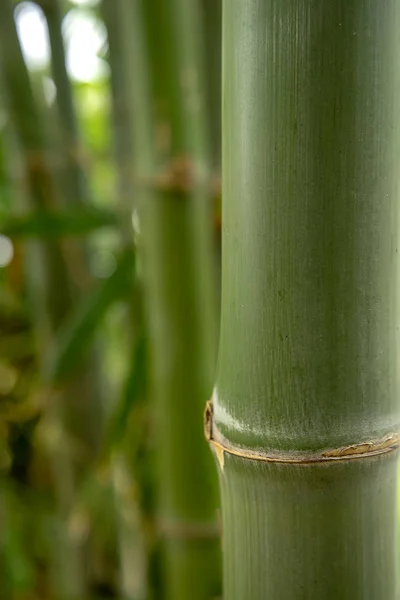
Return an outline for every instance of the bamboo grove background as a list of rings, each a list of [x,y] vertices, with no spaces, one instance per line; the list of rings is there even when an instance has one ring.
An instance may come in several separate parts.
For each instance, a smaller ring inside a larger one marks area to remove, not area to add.
[[[107,597],[127,600],[219,598],[221,594],[220,536],[216,471],[203,434],[202,413],[214,380],[219,301],[221,3],[216,0],[106,0],[76,4],[61,0],[42,0],[32,3],[1,0],[0,11],[0,363],[0,598],[12,600],[93,600]],[[94,81],[78,81],[68,69],[69,33],[67,22],[72,13],[88,18],[102,35],[96,58],[103,68]],[[34,9],[39,12],[50,51],[49,61],[34,66],[25,51],[19,17]]]
[[[221,0],[0,0],[0,600],[241,600],[395,600],[398,596],[399,568],[397,523],[399,422],[398,378],[398,215],[399,93],[400,6],[393,0],[293,0],[225,0],[223,26]],[[97,39],[88,64],[83,49]],[[74,31],[81,29],[81,47],[73,47]],[[34,62],[35,51],[48,47],[46,57]],[[220,200],[225,208],[220,241]],[[42,33],[32,34],[33,17]]]

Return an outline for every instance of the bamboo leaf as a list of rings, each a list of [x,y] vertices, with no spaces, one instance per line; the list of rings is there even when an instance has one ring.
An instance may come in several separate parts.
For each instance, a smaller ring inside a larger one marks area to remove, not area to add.
[[[49,382],[54,383],[64,380],[74,371],[81,362],[96,333],[105,314],[112,304],[127,296],[132,286],[132,282],[135,265],[135,254],[133,248],[129,248],[122,254],[112,275],[99,283],[87,297],[86,299],[71,316],[60,331],[48,365],[47,376]]]
[[[130,363],[130,368],[121,397],[110,418],[108,434],[107,438],[108,440],[107,448],[117,445],[124,437],[126,430],[129,416],[134,406],[140,402],[145,384],[146,362],[146,340],[143,333],[139,338],[133,349],[132,355]]]
[[[16,215],[3,218],[0,224],[0,230],[2,234],[12,238],[30,238],[34,237],[49,238],[68,236],[81,236],[92,232],[101,228],[119,226],[120,218],[117,213],[110,210],[100,209],[92,207],[74,207],[67,210],[57,211],[46,211],[42,210],[22,215]]]

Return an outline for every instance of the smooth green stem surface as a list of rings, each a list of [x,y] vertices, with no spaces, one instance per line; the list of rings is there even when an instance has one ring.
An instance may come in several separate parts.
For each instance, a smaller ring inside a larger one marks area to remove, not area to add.
[[[222,305],[219,371],[214,396],[214,427],[233,447],[267,454],[317,452],[372,441],[399,432],[399,188],[400,122],[398,112],[400,101],[400,4],[395,0],[266,0],[223,0],[223,234]],[[393,599],[397,598],[396,485],[396,453],[311,466],[260,463],[225,454],[225,466],[220,476],[222,486],[225,596],[230,600],[282,600]]]
[[[394,600],[398,598],[397,505],[397,455],[330,465],[310,466],[267,464],[226,456],[224,471],[221,477],[224,559],[224,598],[231,600],[381,600]]]
[[[286,450],[305,450],[340,446],[379,437],[397,428],[399,421],[399,341],[400,313],[398,243],[399,239],[399,181],[400,123],[397,106],[400,102],[400,72],[396,66],[400,50],[400,5],[394,0],[386,0],[378,5],[372,0],[291,0],[285,4],[276,0],[226,0],[224,7],[223,274],[221,339],[217,388],[216,421],[229,438],[244,444]]]

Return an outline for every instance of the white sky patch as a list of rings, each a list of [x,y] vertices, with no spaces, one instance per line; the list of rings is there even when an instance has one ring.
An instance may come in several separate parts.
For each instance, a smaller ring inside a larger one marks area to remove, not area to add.
[[[74,80],[82,82],[88,82],[100,79],[107,75],[108,65],[97,56],[106,43],[106,30],[101,21],[88,11],[82,11],[78,7],[70,9],[63,21],[63,33],[66,44],[66,60],[69,76]],[[50,63],[50,49],[46,21],[40,8],[32,2],[23,2],[16,10],[16,23],[23,53],[28,68],[33,71],[45,69]],[[75,4],[88,7],[98,4],[97,0],[76,0]]]
[[[106,38],[106,31],[104,25],[94,15],[72,8],[63,20],[63,32],[66,42],[66,60],[68,72],[72,79],[82,82],[87,82],[102,78],[107,74],[108,68],[106,63],[98,57],[98,54],[105,44]]]
[[[79,6],[89,7],[93,7],[98,5],[100,2],[100,0],[71,0],[72,3]]]
[[[6,236],[0,235],[0,267],[5,267],[9,265],[13,258],[14,254],[14,250],[13,245],[10,239]]]
[[[22,2],[15,11],[16,23],[18,33],[24,58],[28,67],[33,70],[40,70],[46,67],[50,58],[50,53],[47,29],[44,16],[40,8],[32,2]]]

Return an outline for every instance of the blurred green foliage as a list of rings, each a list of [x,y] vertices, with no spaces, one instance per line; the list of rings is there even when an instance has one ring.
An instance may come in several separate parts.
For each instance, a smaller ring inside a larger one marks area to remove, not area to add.
[[[109,423],[98,459],[85,476],[75,503],[70,526],[77,535],[87,537],[91,545],[89,572],[92,598],[120,597],[119,573],[118,516],[113,478],[114,453],[123,453],[131,466],[136,462],[137,453],[147,452],[149,429],[144,425],[147,420],[142,400],[145,394],[146,353],[143,327],[138,323],[141,332],[131,352],[126,337],[126,311],[131,304],[135,275],[133,246],[121,250],[120,225],[132,217],[122,213],[115,204],[115,171],[111,149],[111,134],[108,80],[87,83],[73,82],[73,91],[84,151],[82,161],[91,189],[91,201],[81,207],[75,206],[50,212],[20,212],[16,197],[15,174],[12,169],[9,122],[2,93],[0,97],[0,234],[12,239],[14,255],[10,263],[0,268],[0,539],[0,598],[11,600],[33,600],[54,598],[54,544],[60,534],[50,455],[58,434],[49,412],[49,386],[58,386],[80,368],[94,344],[101,358]],[[47,379],[43,380],[39,373],[38,349],[22,255],[26,250],[29,239],[51,239],[66,240],[84,236],[89,242],[94,284],[60,330],[58,338],[48,349]],[[37,87],[48,74],[48,68],[31,74]],[[124,441],[133,430],[136,443],[127,445]],[[139,414],[132,419],[134,404],[139,405]],[[131,481],[132,490],[141,487]],[[135,545],[134,530],[130,542]],[[141,501],[136,492],[135,503]]]
[[[8,111],[4,87],[0,86],[0,528],[0,600],[64,600],[64,593],[57,594],[59,571],[65,569],[62,546],[65,527],[69,536],[90,548],[85,568],[90,585],[90,600],[113,598],[136,600],[127,570],[136,569],[130,563],[138,553],[145,553],[146,599],[160,599],[160,571],[157,534],[154,519],[154,433],[147,397],[147,335],[143,317],[140,265],[136,258],[137,233],[132,229],[132,213],[126,207],[118,206],[117,177],[114,161],[110,84],[107,75],[89,82],[71,81],[80,138],[79,164],[84,172],[90,192],[82,205],[61,206],[50,210],[21,210],[21,197],[27,194],[26,183],[22,178],[13,124]],[[62,251],[76,248],[83,240],[87,246],[91,281],[80,300],[63,321],[55,338],[50,340],[43,355],[42,334],[34,317],[35,309],[28,281],[32,276],[26,260],[33,253],[31,243],[58,243]],[[98,456],[90,463],[83,449],[61,429],[53,408],[54,398],[80,370],[93,351],[99,363],[99,410],[104,410],[107,418]],[[60,500],[55,489],[54,455],[81,453],[87,468],[75,494],[72,508],[60,515]],[[57,162],[60,139],[54,99],[45,98],[50,78],[50,65],[29,71],[32,85],[44,123],[49,158]],[[12,242],[12,261],[2,264],[2,241]],[[215,238],[219,240],[220,198],[216,193]],[[88,17],[100,19],[99,6],[79,8]],[[106,42],[98,54],[107,63],[108,50]],[[55,189],[62,195],[65,182],[60,176]],[[66,1],[60,3],[65,15],[73,4]],[[126,230],[131,229],[131,241],[126,238]]]

